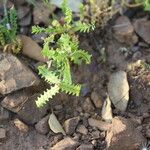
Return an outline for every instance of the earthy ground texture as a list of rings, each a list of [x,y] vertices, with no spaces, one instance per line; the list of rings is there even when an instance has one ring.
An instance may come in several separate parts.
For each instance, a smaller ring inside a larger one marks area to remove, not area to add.
[[[80,40],[80,46],[88,51],[92,56],[92,61],[90,65],[76,66],[72,67],[73,80],[83,85],[80,96],[79,97],[69,96],[63,93],[59,94],[44,107],[40,109],[36,107],[35,100],[48,85],[38,76],[37,67],[47,61],[40,53],[42,45],[41,37],[46,37],[46,34],[31,35],[31,25],[47,26],[52,12],[58,12],[58,8],[54,7],[50,10],[39,1],[35,6],[29,5],[23,0],[16,0],[8,2],[8,7],[15,5],[18,15],[19,33],[23,43],[23,51],[18,55],[16,55],[0,52],[0,150],[148,150],[148,144],[150,144],[150,19],[149,13],[145,12],[141,9],[132,9],[126,10],[121,16],[119,13],[113,17],[104,29],[97,29],[93,32],[89,34],[81,35]],[[66,136],[61,133],[54,133],[50,128],[48,122],[52,110],[65,131]],[[3,14],[3,5],[0,1],[0,21]]]

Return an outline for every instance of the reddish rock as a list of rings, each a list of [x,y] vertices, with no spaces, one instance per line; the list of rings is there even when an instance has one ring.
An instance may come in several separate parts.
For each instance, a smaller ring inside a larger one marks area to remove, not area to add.
[[[134,150],[138,148],[138,147],[142,145],[142,144],[145,140],[141,133],[137,130],[129,120],[121,117],[115,117],[112,121],[112,125],[109,131],[107,132],[106,139],[108,150]]]

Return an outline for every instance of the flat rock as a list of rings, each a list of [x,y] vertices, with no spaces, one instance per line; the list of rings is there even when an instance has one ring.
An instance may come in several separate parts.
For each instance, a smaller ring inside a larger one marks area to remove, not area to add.
[[[102,131],[106,131],[110,129],[111,125],[110,123],[99,120],[93,118],[89,118],[88,121],[89,125],[92,127],[96,127],[100,130]]]
[[[134,27],[134,28],[137,34],[142,38],[143,38],[143,40],[149,44],[150,44],[150,21],[145,18],[141,18],[143,19],[139,19],[135,20],[134,25],[133,23]]]
[[[135,35],[133,26],[132,25],[128,17],[124,16],[120,16],[116,21],[114,26],[113,27],[114,32],[114,36],[119,42],[129,44],[127,45],[132,45],[137,43],[138,41],[138,37]]]
[[[33,40],[29,37],[24,35],[21,35],[19,36],[23,44],[23,46],[22,53],[30,58],[37,60],[38,61],[45,62],[49,59],[43,57],[41,53],[42,48]]]
[[[94,146],[91,144],[82,144],[75,150],[94,150]]]
[[[122,117],[115,117],[112,121],[112,125],[110,130],[107,133],[106,139],[108,150],[134,150],[141,146],[144,141],[145,143],[145,140],[141,133],[137,130],[129,120]]]
[[[6,130],[4,128],[0,128],[0,142],[6,139]]]
[[[97,92],[92,92],[91,95],[91,99],[93,102],[96,108],[101,108],[102,106],[102,102],[100,97]]]
[[[30,91],[25,90],[21,90],[19,91],[15,92],[17,93],[13,93],[9,95],[8,95],[2,100],[1,105],[5,108],[15,113],[16,113],[23,107],[25,102],[28,100],[31,95],[32,94],[28,92]]]
[[[116,108],[121,111],[125,111],[126,110],[129,99],[129,86],[127,78],[127,76],[126,72],[122,71],[118,71],[118,72],[112,74],[110,77],[108,85],[108,92],[110,99]]]
[[[7,54],[3,53],[5,54],[0,54],[0,93],[4,95],[23,88],[28,87],[35,86],[39,85],[40,81],[38,77],[28,68],[21,62],[20,63],[19,59],[11,54]]]
[[[80,120],[80,117],[73,117],[75,118],[71,118],[67,120],[64,122],[64,126],[66,133],[70,135],[74,133],[77,126]]]
[[[78,142],[73,140],[69,137],[67,137],[65,138],[59,142],[51,148],[48,150],[76,150],[76,149],[79,145],[79,143]]]
[[[48,133],[50,129],[48,123],[49,115],[47,115],[47,116],[43,118],[35,125],[35,129],[36,129],[38,133],[43,134],[47,134]]]
[[[17,113],[19,118],[25,122],[27,124],[32,124],[32,125],[38,122],[44,117],[47,112],[48,108],[48,104],[45,106],[41,108],[37,108],[35,101],[39,95],[38,94],[34,94],[34,95],[29,97],[27,101],[25,102],[23,106]]]

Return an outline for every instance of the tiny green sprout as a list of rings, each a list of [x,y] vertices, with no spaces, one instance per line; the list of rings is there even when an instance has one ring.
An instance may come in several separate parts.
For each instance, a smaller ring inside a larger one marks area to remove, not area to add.
[[[22,46],[21,41],[17,36],[17,17],[16,8],[15,10],[14,5],[8,12],[6,8],[6,3],[4,3],[4,16],[1,22],[0,23],[0,48],[3,49],[4,52],[12,52],[16,54],[21,50]]]

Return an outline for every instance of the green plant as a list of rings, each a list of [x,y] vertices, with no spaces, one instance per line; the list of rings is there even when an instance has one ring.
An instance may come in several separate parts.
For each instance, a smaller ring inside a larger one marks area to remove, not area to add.
[[[95,23],[96,26],[99,27],[103,28],[112,17],[115,12],[113,9],[113,7],[109,4],[109,0],[86,0],[86,4],[85,5],[81,5],[80,10],[80,15],[81,13],[83,17],[81,17],[82,19],[83,20],[87,22],[91,22]]]
[[[150,11],[150,0],[134,0],[134,3],[130,4],[125,1],[127,0],[121,0],[121,6],[126,6],[131,8],[138,7],[142,6],[145,12],[146,11]],[[115,3],[116,0],[112,0],[112,3]]]
[[[20,40],[17,36],[17,15],[16,11],[14,7],[10,8],[10,9],[8,12],[6,8],[6,2],[8,1],[5,1],[4,4],[4,16],[1,22],[0,23],[0,48],[2,48],[4,52],[7,51],[15,53],[18,53],[21,49],[21,45],[22,45]]]
[[[66,93],[78,96],[79,95],[81,86],[78,83],[77,85],[73,84],[72,80],[71,75],[70,63],[78,64],[78,65],[82,63],[83,61],[88,64],[90,63],[91,55],[90,55],[85,51],[79,48],[79,45],[78,36],[74,33],[79,32],[88,32],[92,29],[94,29],[94,25],[92,24],[87,24],[79,20],[79,21],[74,22],[71,9],[67,7],[67,2],[68,1],[64,0],[62,4],[62,11],[64,15],[64,21],[63,23],[56,20],[52,20],[52,25],[46,28],[44,28],[37,26],[33,26],[32,31],[35,34],[42,32],[46,33],[48,36],[44,41],[44,47],[43,45],[42,55],[48,58],[49,60],[48,66],[45,65],[38,68],[39,72],[39,76],[40,74],[51,86],[51,88],[44,92],[44,94],[39,97],[36,101],[36,105],[41,108],[48,100],[61,91],[63,91]]]

